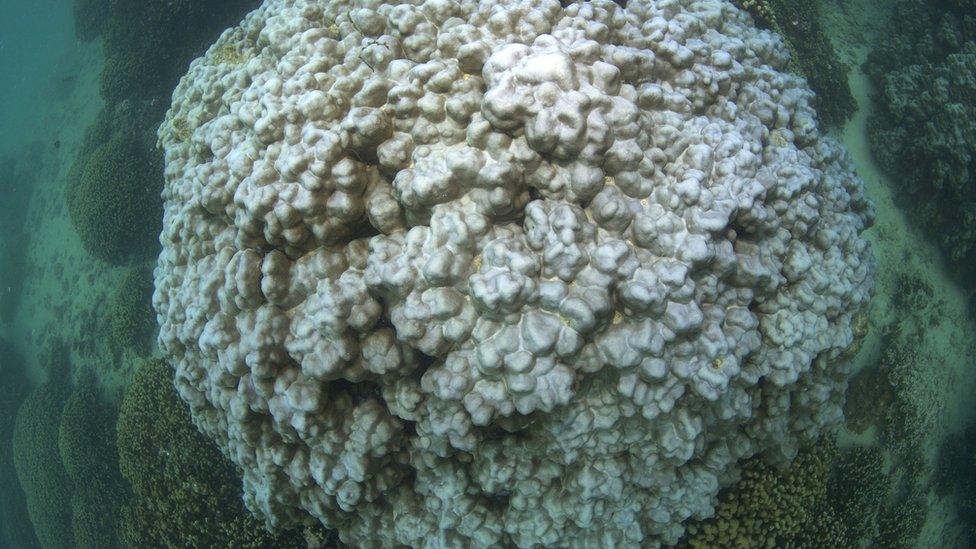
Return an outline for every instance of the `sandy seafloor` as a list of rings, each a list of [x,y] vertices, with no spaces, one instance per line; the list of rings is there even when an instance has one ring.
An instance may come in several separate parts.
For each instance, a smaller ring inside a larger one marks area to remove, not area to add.
[[[39,152],[40,161],[19,168],[36,172],[36,184],[28,206],[27,220],[32,236],[26,277],[19,309],[12,325],[0,325],[0,334],[11,339],[27,359],[35,382],[44,376],[38,360],[47,340],[58,336],[75,345],[72,354],[76,364],[88,364],[109,373],[104,381],[109,394],[119,391],[132,367],[129,359],[111,367],[112,358],[98,335],[107,315],[108,301],[124,270],[92,259],[84,251],[69,222],[63,191],[67,173],[85,130],[102,106],[97,87],[102,59],[99,43],[85,44],[75,40],[68,0],[0,1],[0,136],[0,156],[13,154],[26,159],[30,151]],[[971,394],[976,394],[976,369],[972,359],[976,345],[976,323],[968,316],[966,296],[951,279],[936,248],[912,227],[894,203],[889,182],[874,163],[867,144],[866,119],[870,109],[870,83],[858,69],[868,53],[871,38],[884,22],[887,3],[883,0],[825,0],[823,19],[840,54],[853,68],[849,78],[860,109],[838,136],[847,146],[876,206],[877,221],[868,233],[878,262],[876,294],[870,314],[870,330],[857,360],[857,368],[876,362],[881,349],[881,327],[897,322],[918,322],[924,317],[938,317],[939,325],[928,327],[920,355],[926,358],[924,371],[918,371],[917,399],[933,414],[933,426],[925,448],[931,458],[938,442],[973,410]],[[933,298],[917,318],[895,318],[892,300],[898,289],[895,278],[903,272],[915,272],[934,286]],[[952,545],[951,508],[930,496],[930,510],[919,546]],[[854,435],[841,432],[841,445]],[[0,278],[0,290],[9,284]]]
[[[3,84],[0,95],[0,157],[12,154],[22,159],[16,171],[33,175],[35,187],[29,203],[26,224],[31,237],[19,306],[12,326],[0,325],[0,332],[9,338],[29,363],[31,376],[37,381],[43,377],[40,363],[47,340],[58,337],[72,347],[73,362],[83,364],[82,355],[98,355],[97,361],[112,362],[106,344],[97,340],[97,325],[107,320],[108,298],[125,270],[92,259],[84,250],[69,220],[63,192],[67,174],[86,129],[103,106],[98,89],[103,57],[99,43],[83,43],[75,39],[70,1],[62,0],[41,0],[34,2],[0,0],[0,72]],[[106,389],[115,390],[123,379],[108,375]],[[23,161],[30,151],[41,160],[37,163]],[[7,281],[0,279],[0,288],[7,290]],[[90,364],[105,372],[103,364]],[[121,367],[108,367],[121,372]]]
[[[971,395],[976,394],[976,325],[970,313],[967,296],[953,280],[937,247],[912,226],[902,211],[896,207],[891,184],[874,161],[868,146],[867,119],[871,109],[870,96],[872,86],[869,80],[859,69],[870,51],[872,37],[883,31],[889,4],[883,0],[841,0],[822,2],[824,24],[841,58],[852,67],[849,82],[859,108],[839,136],[848,150],[876,208],[876,223],[868,232],[877,262],[875,295],[869,316],[871,328],[856,361],[856,369],[876,362],[881,350],[881,329],[894,323],[928,323],[927,318],[941,319],[937,326],[926,325],[924,332],[923,348],[918,351],[925,369],[919,372],[915,393],[921,407],[932,412],[932,428],[923,447],[929,459],[933,458],[938,444],[944,437],[971,418],[974,407]],[[929,514],[916,546],[923,547],[955,547],[958,539],[951,525],[953,512],[948,499],[940,500],[929,493]],[[900,290],[896,277],[901,273],[914,273],[929,282],[934,290],[931,301],[913,318],[898,318],[891,301]],[[848,433],[841,433],[841,445]]]

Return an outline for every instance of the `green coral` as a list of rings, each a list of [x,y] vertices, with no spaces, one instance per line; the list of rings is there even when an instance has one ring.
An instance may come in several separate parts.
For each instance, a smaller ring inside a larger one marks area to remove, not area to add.
[[[106,3],[101,13],[106,62],[101,87],[103,97],[109,105],[125,99],[140,100],[158,98],[165,99],[177,83],[192,59],[201,55],[223,30],[239,21],[247,12],[259,4],[259,0],[114,0]]]
[[[884,459],[881,449],[875,446],[849,448],[841,452],[832,469],[828,486],[828,504],[833,511],[833,515],[841,522],[851,538],[857,540],[864,538],[873,533],[881,506],[886,499],[889,482],[884,469]]]
[[[61,415],[68,389],[61,378],[52,375],[52,379],[34,390],[22,404],[17,414],[13,436],[14,462],[18,478],[26,496],[28,512],[38,540],[45,549],[66,549],[74,546],[71,524],[70,481],[60,459],[58,444]],[[58,353],[63,356],[63,350]]]
[[[782,547],[794,545],[825,498],[830,464],[836,450],[830,441],[824,440],[811,447],[801,450],[790,467],[784,471],[771,467],[758,456],[745,464],[739,481],[719,494],[719,502],[712,518],[689,524],[681,546],[695,548],[728,547]]]
[[[118,447],[122,474],[130,484],[133,496],[123,509],[121,535],[126,546],[227,547],[304,547],[303,538],[298,532],[269,533],[242,505],[239,474],[212,442],[195,429],[184,401],[178,397],[172,383],[173,372],[165,362],[152,359],[141,366],[123,400],[118,421]]]
[[[75,18],[79,36],[86,38],[102,35],[105,57],[100,88],[106,106],[87,133],[68,177],[67,198],[71,220],[86,249],[96,257],[114,264],[122,264],[133,256],[151,257],[157,251],[162,215],[162,156],[155,148],[155,131],[161,121],[170,94],[192,59],[201,55],[221,32],[259,4],[259,0],[75,0]]]
[[[935,495],[941,499],[947,498],[960,523],[960,534],[968,540],[976,540],[976,426],[971,419],[968,426],[961,432],[951,434],[942,441],[938,449],[935,471],[932,480]]]
[[[59,447],[62,463],[72,483],[72,530],[77,546],[110,549],[118,546],[116,526],[120,503],[124,496],[123,483],[119,472],[114,429],[115,416],[114,410],[102,401],[92,381],[88,378],[80,382],[68,398],[63,409],[59,431]]]
[[[128,270],[112,298],[110,309],[110,338],[114,347],[118,349],[131,349],[143,355],[148,352],[155,327],[155,315],[151,304],[153,288],[152,272],[147,266],[139,266]]]
[[[138,98],[152,96],[157,82],[159,68],[158,59],[151,55],[130,50],[123,50],[106,59],[101,76],[100,91],[103,98],[108,104],[113,104],[128,98],[134,97]]]
[[[76,489],[71,498],[72,526],[72,531],[76,546],[80,549],[109,549],[120,547],[117,533],[119,505],[120,499],[125,496],[112,485],[110,492],[105,492],[103,486],[96,482],[93,486]]]
[[[852,543],[851,535],[844,523],[833,508],[827,505],[819,505],[808,516],[793,539],[790,547],[794,549],[844,549],[857,546]]]
[[[13,460],[12,437],[18,408],[30,392],[23,359],[7,341],[0,337],[0,486],[4,486],[0,493],[0,547],[14,547],[28,549],[38,546],[27,510],[25,495],[19,484]]]
[[[83,165],[76,178],[70,181],[67,191],[67,201],[71,220],[86,249],[94,256],[111,263],[120,264],[133,255],[143,255],[154,252],[158,244],[156,240],[161,227],[161,185],[160,166],[153,155],[149,154],[142,141],[123,133],[116,133],[106,142],[94,148],[90,156],[82,159]]]
[[[873,547],[882,547],[888,549],[905,549],[917,547],[917,540],[924,524],[928,508],[925,496],[919,493],[907,492],[898,497],[891,503],[884,506],[878,520],[878,531],[872,542]]]
[[[27,496],[27,509],[38,540],[43,548],[112,549],[119,546],[117,535],[117,522],[120,504],[126,496],[118,465],[114,431],[115,417],[114,410],[100,398],[92,377],[83,375],[73,390],[68,382],[70,371],[67,350],[59,344],[54,346],[47,363],[49,381],[35,390],[24,402],[17,415],[14,436],[15,465],[20,484]]]
[[[104,460],[112,458],[108,451],[103,452],[101,447],[93,452],[92,441],[101,441],[108,435],[103,428],[100,417],[101,413],[97,409],[98,404],[93,387],[87,386],[73,391],[65,402],[59,427],[58,446],[62,463],[69,479],[76,483],[83,483],[98,473]]]

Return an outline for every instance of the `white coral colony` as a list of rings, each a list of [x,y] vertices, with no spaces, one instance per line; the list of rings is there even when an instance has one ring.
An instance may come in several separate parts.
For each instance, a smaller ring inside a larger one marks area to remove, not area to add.
[[[714,0],[632,0],[625,9],[604,0],[562,6],[555,0],[433,0],[384,3],[379,0],[268,0],[194,62],[177,89],[159,136],[166,153],[165,215],[154,302],[161,323],[160,344],[177,368],[176,383],[196,422],[243,470],[246,505],[274,527],[315,517],[352,546],[651,546],[676,542],[685,520],[710,516],[719,487],[735,478],[738,462],[761,451],[789,460],[798,447],[838,421],[854,321],[869,300],[873,265],[863,233],[872,212],[843,149],[819,131],[805,82],[785,71],[789,53],[777,36],[755,28],[730,2]]]

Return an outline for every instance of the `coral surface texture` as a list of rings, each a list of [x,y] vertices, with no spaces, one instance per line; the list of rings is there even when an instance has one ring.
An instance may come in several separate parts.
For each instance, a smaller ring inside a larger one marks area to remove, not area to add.
[[[789,52],[777,34],[757,28],[729,1],[648,0],[619,5],[603,0],[562,5],[556,0],[365,1],[267,0],[190,65],[158,134],[166,158],[165,211],[153,301],[160,325],[159,345],[175,367],[175,384],[197,424],[242,471],[247,508],[274,527],[318,520],[350,545],[470,546],[650,546],[678,541],[686,519],[711,517],[719,489],[737,479],[740,462],[759,453],[783,464],[839,420],[850,357],[871,291],[873,260],[862,234],[874,215],[846,152],[819,131],[805,80],[787,72]]]

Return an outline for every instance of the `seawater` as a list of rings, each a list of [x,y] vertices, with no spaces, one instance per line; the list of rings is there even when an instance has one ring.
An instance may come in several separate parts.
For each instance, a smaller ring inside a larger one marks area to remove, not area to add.
[[[70,185],[85,176],[87,156],[110,140],[101,134],[126,136],[150,196],[161,187],[161,156],[152,139],[176,81],[190,60],[256,4],[199,1],[193,20],[167,29],[170,49],[133,50],[135,60],[155,67],[147,72],[120,68],[121,54],[139,41],[124,31],[101,28],[99,36],[79,38],[79,13],[86,13],[85,26],[118,25],[110,16],[131,0],[93,1],[106,20],[91,19],[81,0],[3,0],[0,4],[0,547],[137,547],[149,519],[165,521],[132,496],[140,490],[126,464],[182,467],[211,508],[167,515],[168,519],[235,522],[260,531],[240,501],[239,474],[195,428],[170,387],[131,396],[140,371],[155,371],[154,316],[150,307],[155,244],[135,237],[160,219],[141,219],[119,236],[122,248],[93,255],[72,217]],[[850,68],[834,86],[848,86],[853,108],[830,132],[846,146],[876,208],[876,225],[867,233],[878,261],[876,296],[864,322],[867,333],[852,367],[843,427],[808,459],[824,460],[820,490],[798,514],[856,512],[864,520],[842,526],[866,547],[976,547],[976,416],[971,395],[976,391],[973,250],[976,245],[976,117],[976,12],[973,1],[818,0],[815,19],[839,60]],[[172,410],[169,437],[118,440],[120,416],[136,422],[140,410],[150,405]],[[281,533],[274,546],[303,546],[304,537]],[[194,456],[179,456],[189,448],[213,459],[190,468]],[[769,474],[770,484],[794,482],[788,470]],[[807,22],[784,18],[776,22],[784,33]],[[721,493],[719,502],[741,501],[732,486]],[[783,10],[802,0],[776,0],[769,4]],[[214,546],[216,538],[193,537],[195,546]],[[176,545],[156,531],[155,546]],[[186,494],[159,496],[169,504]],[[162,2],[147,2],[147,10],[158,9]],[[139,121],[120,128],[119,119]],[[337,543],[323,534],[321,545]],[[912,46],[892,46],[899,39]]]

